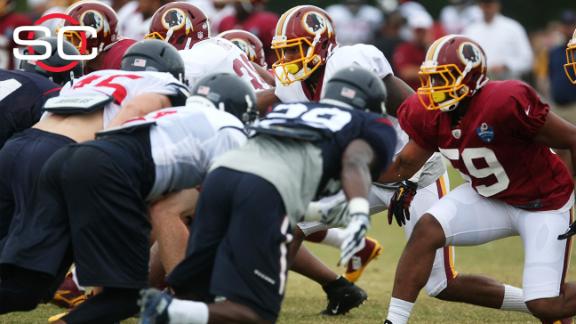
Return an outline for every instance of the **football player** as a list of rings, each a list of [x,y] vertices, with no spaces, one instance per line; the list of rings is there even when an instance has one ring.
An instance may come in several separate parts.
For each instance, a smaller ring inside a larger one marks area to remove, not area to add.
[[[94,72],[67,83],[62,89],[59,96],[49,99],[44,106],[46,112],[39,122],[31,128],[19,133],[8,141],[0,153],[0,169],[3,173],[2,180],[2,187],[7,188],[6,197],[12,197],[13,203],[12,214],[2,214],[2,218],[12,216],[4,246],[0,253],[0,288],[12,291],[14,295],[2,295],[0,309],[0,313],[18,310],[33,309],[39,301],[50,297],[54,292],[44,286],[33,287],[37,281],[20,280],[19,275],[43,273],[50,258],[46,253],[39,262],[18,254],[21,244],[29,239],[29,235],[37,237],[37,233],[27,233],[26,229],[36,228],[35,220],[29,216],[29,207],[35,199],[33,193],[42,167],[47,159],[58,149],[68,144],[94,139],[95,132],[107,127],[120,124],[124,121],[164,107],[182,104],[188,95],[187,87],[177,79],[183,79],[184,71],[183,63],[177,51],[170,45],[160,41],[150,40],[137,43],[128,50],[123,60],[123,70],[106,70]],[[68,269],[66,268],[57,273],[57,278],[61,279]]]
[[[497,292],[503,299],[477,296],[477,303],[470,299],[465,301],[492,307],[512,303],[526,305],[532,314],[546,322],[574,316],[576,312],[576,292],[574,283],[563,283],[568,263],[570,240],[562,235],[570,221],[574,199],[574,186],[570,172],[550,148],[569,149],[574,160],[576,156],[576,128],[553,113],[531,87],[519,81],[489,81],[486,75],[486,59],[483,49],[469,38],[457,35],[448,35],[431,44],[420,70],[422,84],[417,93],[405,101],[397,112],[400,124],[411,139],[398,155],[390,169],[378,178],[383,182],[402,181],[412,176],[436,150],[443,154],[467,181],[449,193],[427,210],[415,227],[398,265],[386,323],[401,324],[407,322],[419,291],[425,284],[432,268],[435,251],[447,245],[478,245],[505,237],[519,235],[524,247],[523,295],[507,300],[508,288],[500,286]],[[462,287],[471,291],[474,286]]]
[[[96,29],[97,33],[95,38],[88,37],[85,44],[82,43],[82,36],[79,32],[73,31],[67,32],[67,38],[72,43],[80,50],[84,48],[89,52],[94,48],[97,50],[98,55],[95,59],[87,61],[86,66],[86,73],[100,70],[111,69],[120,69],[122,58],[127,49],[136,42],[135,40],[123,38],[119,35],[118,28],[118,18],[116,12],[110,7],[104,3],[94,0],[83,0],[72,5],[67,9],[65,13],[79,22],[80,26],[89,26]],[[70,25],[70,21],[65,21],[64,26]]]
[[[342,66],[359,65],[375,72],[384,82],[390,94],[386,104],[387,112],[393,115],[400,104],[413,92],[404,82],[393,75],[390,65],[382,53],[370,45],[360,44],[349,46],[337,46],[330,17],[323,10],[313,6],[297,6],[287,11],[281,18],[276,29],[276,37],[272,45],[277,51],[279,60],[273,65],[277,79],[275,93],[281,101],[304,100],[315,100],[323,91],[324,81]],[[373,211],[389,207],[389,223],[395,217],[400,225],[407,223],[405,231],[409,235],[422,212],[449,189],[448,180],[440,155],[434,154],[413,178],[401,183],[381,184],[372,187],[370,200]],[[481,276],[458,276],[453,266],[453,248],[446,247],[438,250],[434,263],[435,267],[426,286],[427,293],[440,299],[455,300],[497,308],[528,312],[524,304],[510,302],[522,297],[522,291],[515,287],[505,286]],[[363,249],[358,252],[347,266],[345,277],[356,281],[370,260],[377,256],[381,247],[373,240],[366,238]],[[325,233],[317,234],[316,240],[323,239],[324,243],[340,246],[345,238],[340,229],[332,229]],[[409,139],[402,129],[392,117],[399,139],[397,153]],[[301,224],[303,230],[309,233],[318,230],[312,226],[310,230],[306,224]],[[407,221],[404,217],[408,212],[414,216],[411,221]],[[506,292],[502,300],[502,289]]]
[[[21,246],[11,255],[21,257],[21,266],[43,263],[44,277],[26,272],[30,279],[41,283],[44,289],[49,288],[61,267],[70,265],[69,253],[73,252],[79,281],[82,285],[103,287],[102,292],[89,299],[56,323],[112,323],[134,315],[137,311],[138,290],[148,286],[149,247],[151,226],[148,217],[148,204],[166,194],[199,185],[215,157],[244,143],[247,137],[243,125],[239,119],[255,101],[253,90],[236,76],[229,74],[214,74],[200,80],[185,106],[167,108],[130,121],[120,127],[103,132],[97,140],[62,148],[47,161],[40,176],[34,202],[28,215],[41,225],[41,231],[28,229],[38,235]],[[14,292],[0,289],[0,297],[10,296]],[[46,255],[53,257],[46,261]]]
[[[14,214],[26,205],[28,197],[19,190],[12,190],[27,182],[28,171],[18,162],[14,163],[13,153],[22,149],[22,143],[17,144],[15,139],[26,135],[26,130],[35,124],[40,118],[44,103],[50,98],[58,95],[62,85],[74,77],[81,77],[83,72],[83,63],[78,63],[72,71],[58,72],[51,72],[45,69],[45,65],[58,68],[68,65],[70,61],[63,60],[57,55],[53,55],[43,61],[20,61],[20,68],[24,71],[16,71],[0,70],[0,87],[4,96],[0,101],[0,118],[2,125],[0,129],[0,158],[0,171],[2,175],[0,179],[0,252]],[[70,55],[79,55],[78,51],[69,43],[64,41],[64,52]],[[50,43],[55,53],[57,46],[57,39],[53,37],[40,39]],[[35,46],[34,50],[37,55],[45,54],[45,47]],[[23,172],[20,177],[14,176],[19,170]],[[9,140],[13,135],[19,133],[13,139]],[[35,161],[28,161],[29,164]]]
[[[210,38],[210,29],[208,19],[204,12],[199,8],[189,3],[177,1],[179,2],[171,2],[159,8],[154,14],[151,21],[149,31],[145,38],[159,39],[167,42],[171,44],[179,50],[190,49],[195,43]]]
[[[264,54],[264,48],[261,40],[253,34],[247,31],[239,29],[233,29],[221,33],[216,36],[227,39],[228,39],[244,52],[248,57],[251,62],[253,62],[266,69],[267,65]]]
[[[256,134],[243,146],[224,155],[216,161],[204,182],[191,232],[186,259],[176,267],[167,280],[178,296],[191,298],[197,301],[179,300],[157,290],[149,290],[143,293],[140,316],[143,323],[185,322],[190,323],[227,322],[276,322],[283,298],[288,267],[288,244],[291,240],[290,227],[300,221],[310,201],[317,195],[333,194],[342,185],[349,201],[351,220],[347,228],[351,232],[349,244],[342,249],[343,260],[350,258],[350,251],[363,237],[368,227],[368,193],[372,174],[384,169],[393,157],[396,138],[391,122],[381,115],[386,91],[380,80],[369,71],[350,68],[342,73],[353,78],[344,77],[326,85],[336,89],[326,92],[325,103],[299,103],[279,105],[254,127]],[[349,222],[345,219],[325,219],[326,222],[343,225]],[[361,110],[380,112],[380,114],[369,113]]]
[[[255,67],[261,77],[269,84],[273,86],[275,81],[272,75],[268,70],[268,65],[266,61],[263,45],[261,40],[253,34],[247,31],[239,29],[233,29],[220,33],[217,37],[225,38],[231,41],[245,53]]]

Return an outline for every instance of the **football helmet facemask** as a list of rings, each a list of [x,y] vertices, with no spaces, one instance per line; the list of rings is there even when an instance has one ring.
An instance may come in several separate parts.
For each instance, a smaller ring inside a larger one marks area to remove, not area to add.
[[[202,10],[191,4],[184,2],[172,2],[163,6],[156,11],[152,18],[149,33],[144,37],[147,39],[159,39],[167,42],[171,44],[179,50],[187,49],[191,48],[193,44],[210,37],[210,32],[208,18]]]
[[[312,5],[301,5],[288,10],[281,16],[276,26],[275,35],[272,41],[271,48],[275,50],[278,59],[272,66],[277,77],[282,84],[287,85],[296,81],[305,80],[315,71],[321,66],[325,64],[328,58],[336,46],[336,40],[333,25],[331,19],[327,13],[322,9]]]
[[[465,98],[473,95],[488,82],[486,59],[483,49],[474,41],[464,36],[458,35],[449,35],[436,40],[428,49],[425,60],[421,65],[419,73],[421,84],[417,91],[420,102],[426,109],[431,110],[452,111]]]
[[[567,45],[566,52],[566,64],[564,64],[564,69],[567,76],[571,83],[576,85],[576,29],[573,35]]]
[[[82,35],[77,31],[68,31],[65,33],[67,40],[73,44],[78,49],[86,48],[89,53],[92,48],[96,48],[99,52],[103,51],[106,47],[119,40],[118,23],[118,18],[116,12],[110,7],[102,2],[90,0],[86,0],[75,3],[66,9],[66,14],[78,21],[80,26],[89,26],[96,29],[97,34],[95,38],[87,37],[90,35],[86,35],[86,47],[82,42]],[[64,21],[64,26],[69,26],[72,24],[68,21]]]

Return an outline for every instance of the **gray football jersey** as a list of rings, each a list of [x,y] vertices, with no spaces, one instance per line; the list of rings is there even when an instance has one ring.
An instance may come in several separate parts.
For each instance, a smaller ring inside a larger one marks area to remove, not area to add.
[[[296,224],[304,214],[308,205],[315,195],[319,185],[322,173],[322,163],[321,150],[313,144],[301,141],[285,139],[279,139],[266,135],[260,135],[251,139],[242,147],[224,154],[216,160],[212,168],[224,167],[256,175],[273,184],[281,196],[287,212],[292,224]]]

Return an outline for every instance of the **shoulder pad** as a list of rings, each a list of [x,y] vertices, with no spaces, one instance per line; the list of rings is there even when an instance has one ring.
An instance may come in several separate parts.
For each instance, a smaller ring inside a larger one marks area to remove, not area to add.
[[[92,95],[88,96],[69,96],[71,97],[62,96],[54,97],[47,100],[43,108],[46,111],[58,114],[70,115],[73,114],[84,114],[103,109],[108,103],[112,102],[113,98],[111,96],[103,95]]]

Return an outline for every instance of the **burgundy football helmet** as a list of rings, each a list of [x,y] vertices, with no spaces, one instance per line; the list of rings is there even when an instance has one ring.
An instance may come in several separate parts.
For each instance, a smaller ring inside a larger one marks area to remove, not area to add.
[[[328,14],[321,8],[311,5],[301,5],[288,10],[279,18],[276,28],[275,35],[272,41],[271,48],[275,50],[277,55],[278,59],[273,65],[274,72],[281,83],[287,85],[296,81],[307,79],[316,69],[325,64],[332,51],[337,45],[332,21]],[[285,57],[286,53],[296,51],[299,57],[295,59]]]
[[[451,111],[465,98],[473,95],[488,82],[486,56],[480,45],[465,36],[457,35],[449,35],[436,40],[428,49],[425,60],[422,64],[419,72],[421,84],[417,91],[420,101],[427,110]]]
[[[148,39],[159,39],[168,42],[180,50],[191,48],[194,43],[210,38],[210,32],[208,18],[201,9],[191,4],[184,2],[172,2],[163,6],[156,11],[152,18],[149,33],[144,37]]]
[[[239,29],[233,29],[221,33],[217,36],[219,37],[227,39],[233,43],[243,51],[251,61],[263,67],[263,68],[267,68],[267,64],[265,58],[263,43],[258,37],[251,33],[247,31]]]
[[[96,38],[87,38],[87,43],[85,47],[89,53],[91,48],[97,48],[98,52],[103,51],[106,47],[115,42],[119,39],[118,24],[118,18],[116,12],[110,7],[102,2],[91,0],[87,0],[78,2],[72,5],[67,9],[66,14],[78,21],[81,26],[89,26],[95,28],[97,32]],[[80,50],[84,47],[82,43],[82,38],[79,32],[69,30],[66,34],[67,39]],[[70,26],[71,22],[65,21],[63,26]]]

